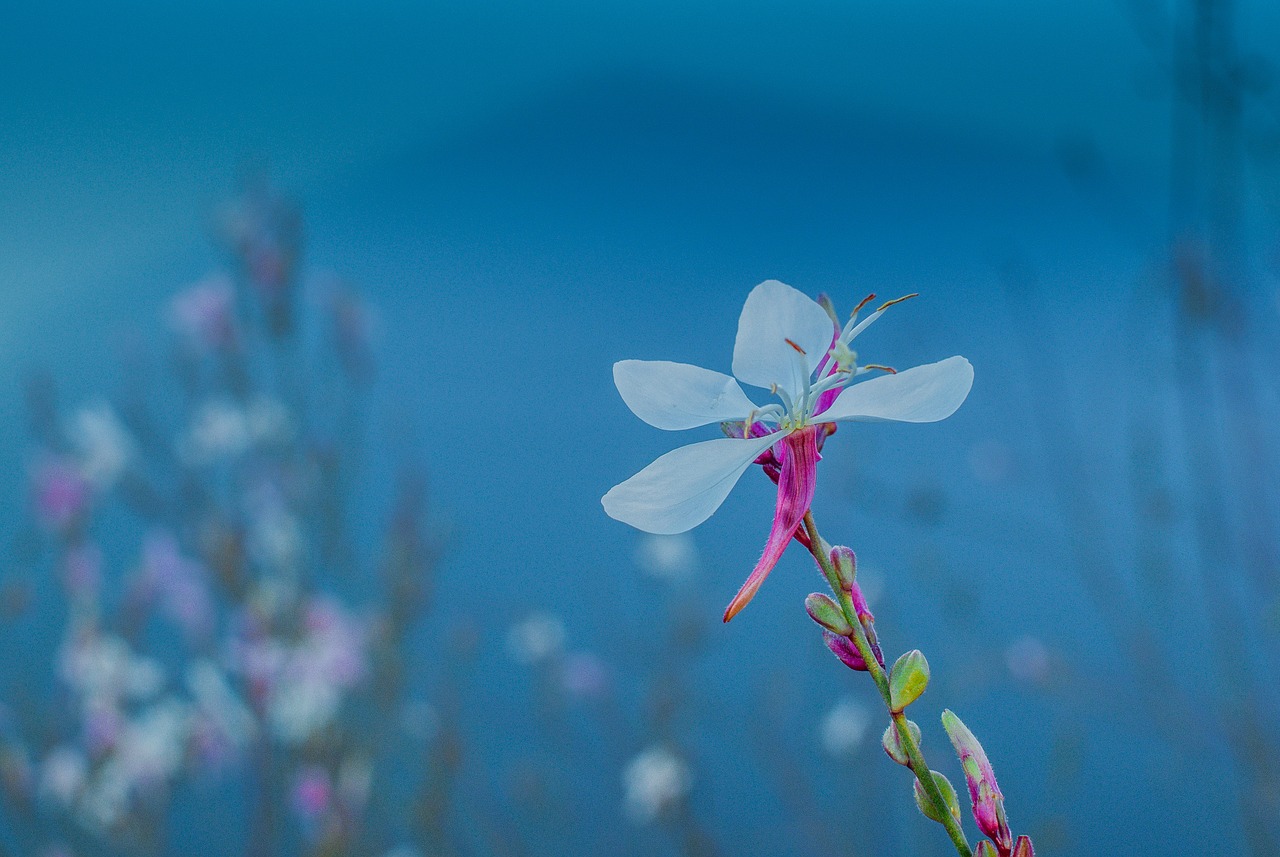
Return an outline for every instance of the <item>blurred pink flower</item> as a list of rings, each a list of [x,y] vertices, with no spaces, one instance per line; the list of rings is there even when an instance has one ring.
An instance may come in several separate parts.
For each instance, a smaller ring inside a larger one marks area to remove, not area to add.
[[[219,351],[232,347],[236,341],[234,306],[235,295],[232,281],[223,274],[211,275],[189,287],[171,299],[168,311],[170,325],[187,340],[189,344],[200,350]]]
[[[561,670],[561,682],[566,692],[573,696],[584,698],[598,698],[607,692],[610,682],[610,674],[607,666],[600,657],[591,652],[572,652],[565,657]]]
[[[64,531],[84,515],[88,507],[90,496],[90,485],[72,460],[59,456],[48,456],[37,464],[33,473],[34,501],[38,518],[44,526],[53,531]]]
[[[202,638],[213,632],[214,606],[205,578],[205,571],[202,565],[183,556],[177,538],[167,531],[153,531],[144,540],[141,570],[135,581],[135,595],[145,604],[156,603],[189,637]]]
[[[313,823],[321,819],[329,810],[333,797],[333,784],[328,772],[318,765],[308,765],[301,768],[296,775],[292,789],[292,806],[305,822]]]

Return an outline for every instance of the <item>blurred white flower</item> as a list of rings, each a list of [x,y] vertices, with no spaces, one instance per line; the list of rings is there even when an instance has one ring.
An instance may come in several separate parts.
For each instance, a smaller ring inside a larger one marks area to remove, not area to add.
[[[625,808],[629,818],[636,824],[644,824],[655,820],[661,813],[686,796],[692,784],[692,773],[688,765],[664,745],[654,745],[632,759],[624,771]]]
[[[698,552],[692,535],[688,532],[673,535],[645,534],[638,545],[636,553],[636,561],[640,568],[654,578],[669,581],[675,581],[687,578],[696,570],[698,562]]]
[[[70,806],[76,799],[84,785],[88,770],[87,761],[81,752],[69,746],[61,746],[53,749],[39,766],[39,782],[38,787],[41,797],[52,800],[64,806]]]
[[[268,636],[252,636],[232,647],[233,665],[248,678],[251,686],[264,697],[272,733],[287,744],[301,743],[329,724],[337,714],[347,691],[360,682],[367,672],[366,653],[368,634],[364,623],[348,613],[336,602],[318,597],[306,606],[302,638],[287,643]]]
[[[110,404],[103,400],[98,400],[79,409],[71,419],[67,428],[67,435],[74,449],[84,478],[101,491],[110,488],[129,465],[136,452],[135,442]]]
[[[88,624],[80,624],[71,629],[60,654],[60,674],[69,687],[78,693],[86,707],[113,705],[122,700],[140,700],[154,696],[165,684],[164,670],[151,658],[135,657],[126,642],[115,636],[100,634]]]
[[[195,414],[185,433],[178,443],[178,453],[184,462],[192,466],[202,466],[237,457],[254,445],[275,445],[288,442],[294,437],[296,430],[293,419],[287,407],[277,400],[267,397],[257,397],[243,408],[230,399],[216,398],[205,402]]]
[[[1032,684],[1043,684],[1048,680],[1051,668],[1051,656],[1047,647],[1037,638],[1030,636],[1023,636],[1012,643],[1005,649],[1005,662],[1013,678],[1019,681]]]
[[[820,730],[822,745],[825,751],[832,756],[841,756],[851,754],[859,748],[865,738],[871,723],[870,714],[864,706],[851,697],[845,697],[833,706],[823,718]]]
[[[243,749],[256,734],[256,722],[248,706],[237,696],[221,670],[211,660],[201,659],[194,662],[187,670],[186,683],[193,697],[195,706],[208,725],[216,729],[220,737],[233,747]]]
[[[179,457],[188,465],[201,466],[240,455],[248,448],[250,439],[248,427],[243,411],[227,399],[214,399],[203,404],[195,414],[190,424],[178,444]]]
[[[565,628],[559,617],[548,613],[534,613],[509,629],[506,642],[508,650],[512,658],[521,663],[531,665],[539,663],[561,652],[565,639]]]

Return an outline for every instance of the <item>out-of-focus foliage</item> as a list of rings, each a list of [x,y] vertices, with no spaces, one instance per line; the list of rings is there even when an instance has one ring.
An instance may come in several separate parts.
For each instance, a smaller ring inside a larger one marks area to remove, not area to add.
[[[7,622],[63,625],[56,652],[33,647],[20,657],[24,693],[6,702],[2,727],[4,805],[21,854],[137,853],[362,854],[429,846],[440,834],[429,812],[413,812],[443,773],[430,750],[436,714],[406,683],[407,637],[428,609],[439,539],[428,525],[423,476],[409,466],[384,491],[391,511],[371,541],[357,539],[351,508],[366,433],[365,391],[371,376],[374,316],[355,291],[340,281],[305,277],[301,264],[302,234],[297,209],[268,186],[258,184],[218,213],[229,269],[181,290],[151,326],[164,367],[130,366],[119,393],[64,408],[46,376],[31,381],[29,398],[35,445],[29,474],[33,525],[17,546],[18,575],[9,582]],[[214,800],[218,813],[198,812],[205,800]]]

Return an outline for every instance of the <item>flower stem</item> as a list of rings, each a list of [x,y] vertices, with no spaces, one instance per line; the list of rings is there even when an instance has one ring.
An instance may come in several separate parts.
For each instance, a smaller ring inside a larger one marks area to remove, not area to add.
[[[850,638],[864,661],[868,672],[875,683],[896,727],[897,735],[910,763],[910,768],[933,805],[957,852],[962,857],[972,857],[972,851],[959,822],[955,819],[935,781],[919,747],[907,725],[907,718],[904,712],[893,713],[891,708],[889,678],[871,646],[866,629],[853,604],[850,593],[842,587],[829,555],[829,547],[819,534],[811,512],[806,512],[803,522],[810,544],[810,551],[824,573],[853,632]]]

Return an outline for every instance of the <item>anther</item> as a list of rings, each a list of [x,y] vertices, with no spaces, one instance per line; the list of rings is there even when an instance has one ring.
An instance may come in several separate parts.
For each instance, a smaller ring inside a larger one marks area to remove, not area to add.
[[[890,374],[897,374],[897,370],[888,366],[876,364],[865,364],[861,367],[865,370],[870,370],[875,369],[884,371]]]
[[[878,307],[877,312],[882,312],[889,307],[893,305],[907,300],[911,298],[917,297],[919,293],[913,293],[891,300]]]
[[[851,314],[851,316],[855,316],[870,302],[875,299],[876,295],[875,293],[871,293],[864,298],[854,309]]]
[[[797,352],[802,355],[806,355],[806,357],[808,353],[792,340],[788,338],[785,338],[784,341],[789,345]]]

